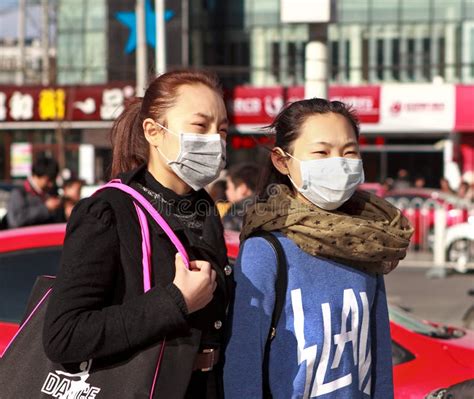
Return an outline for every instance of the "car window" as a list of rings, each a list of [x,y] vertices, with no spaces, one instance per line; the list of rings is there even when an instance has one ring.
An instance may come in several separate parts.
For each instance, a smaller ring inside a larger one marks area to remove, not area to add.
[[[438,329],[435,327],[425,323],[412,315],[399,309],[391,306],[389,310],[390,320],[397,324],[398,324],[407,329],[414,332],[430,336],[436,335],[438,333]]]
[[[395,366],[412,360],[416,357],[410,352],[406,349],[392,340],[392,365]]]
[[[59,266],[62,247],[49,247],[47,248],[35,249],[5,253],[0,254],[0,320],[10,322],[18,323],[22,318],[26,308],[30,292],[36,280],[39,275],[56,275]]]

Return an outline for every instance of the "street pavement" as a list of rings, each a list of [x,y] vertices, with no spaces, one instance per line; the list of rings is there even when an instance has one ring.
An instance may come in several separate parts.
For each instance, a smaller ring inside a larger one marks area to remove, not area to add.
[[[455,326],[462,326],[462,318],[467,309],[474,304],[474,296],[467,295],[468,289],[474,289],[474,274],[472,270],[465,274],[450,272],[445,278],[427,278],[428,267],[418,267],[416,262],[411,263],[408,259],[400,264],[398,268],[385,277],[386,288],[389,301],[409,309],[419,317],[432,321],[441,322]]]

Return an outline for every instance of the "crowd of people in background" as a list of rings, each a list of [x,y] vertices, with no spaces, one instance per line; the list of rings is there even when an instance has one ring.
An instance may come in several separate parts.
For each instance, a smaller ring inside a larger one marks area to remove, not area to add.
[[[26,179],[22,186],[19,186],[13,189],[8,200],[7,213],[2,217],[1,224],[2,229],[13,228],[52,223],[62,223],[67,222],[76,203],[80,200],[83,181],[71,175],[66,179],[59,175],[59,165],[53,158],[45,157],[40,157],[33,163],[31,176]]]
[[[399,169],[396,179],[390,178],[385,179],[382,184],[384,193],[393,190],[402,190],[412,188],[420,189],[431,188],[436,189],[444,193],[463,199],[474,201],[474,185],[466,181],[461,181],[461,182],[456,190],[452,188],[449,181],[443,176],[439,181],[439,187],[427,187],[425,177],[421,175],[416,175],[412,180],[407,169]]]

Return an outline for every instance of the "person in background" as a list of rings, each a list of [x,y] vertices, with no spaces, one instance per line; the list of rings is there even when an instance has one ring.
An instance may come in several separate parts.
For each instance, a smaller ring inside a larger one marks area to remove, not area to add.
[[[227,213],[231,206],[231,203],[228,202],[226,194],[227,184],[225,180],[218,180],[210,186],[209,193],[210,197],[212,198],[215,203],[216,207],[221,218]]]
[[[468,182],[464,181],[462,181],[458,189],[457,194],[459,198],[468,198],[468,195],[470,187]]]
[[[81,198],[81,193],[82,187],[85,183],[80,179],[71,177],[71,178],[63,182],[63,194],[61,200],[61,206],[58,208],[56,218],[55,216],[55,221],[59,223],[63,223],[68,221],[74,206],[78,203]]]
[[[449,181],[445,178],[444,177],[440,179],[440,191],[448,194],[455,194],[454,190],[450,187]]]
[[[40,157],[34,163],[32,169],[32,175],[25,182],[23,186],[13,190],[10,197],[7,209],[7,220],[9,228],[14,228],[34,225],[51,223],[55,221],[55,215],[61,204],[60,198],[55,194],[53,190],[59,169],[57,162],[53,159],[48,157]]]
[[[403,189],[410,188],[411,184],[409,178],[409,174],[407,170],[405,169],[400,169],[397,174],[397,178],[395,179],[393,188],[396,189]]]
[[[415,179],[414,184],[415,188],[425,188],[426,184],[426,181],[424,177],[422,176],[417,176]]]
[[[226,195],[228,200],[232,205],[227,213],[223,218],[223,224],[225,229],[236,231],[240,231],[242,227],[243,217],[247,208],[254,203],[254,195],[258,180],[259,172],[259,168],[256,164],[250,163],[241,163],[230,168],[227,177],[227,186]]]
[[[394,184],[394,180],[392,178],[388,177],[382,182],[382,184],[383,192],[385,193],[393,189]]]

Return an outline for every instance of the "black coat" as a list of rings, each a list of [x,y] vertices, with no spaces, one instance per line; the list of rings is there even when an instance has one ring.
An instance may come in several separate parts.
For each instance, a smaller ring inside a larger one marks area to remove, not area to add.
[[[114,357],[160,341],[166,336],[167,342],[157,387],[158,397],[181,398],[190,382],[212,391],[221,389],[203,387],[212,374],[212,385],[220,386],[221,370],[219,365],[213,373],[192,373],[194,357],[200,348],[217,348],[222,346],[228,305],[233,285],[232,276],[224,274],[227,258],[222,225],[212,200],[204,190],[192,193],[193,205],[199,204],[202,220],[202,235],[198,236],[183,225],[177,217],[166,212],[161,214],[183,243],[191,259],[208,260],[216,271],[218,285],[212,301],[203,309],[188,316],[182,292],[172,283],[175,275],[175,248],[164,232],[152,218],[148,217],[151,241],[153,288],[144,295],[141,264],[142,260],[140,225],[131,198],[127,194],[114,189],[108,189],[80,202],[75,208],[67,227],[61,266],[48,307],[43,337],[46,353],[54,362],[71,363],[92,359]],[[145,185],[145,166],[120,177],[122,182],[133,187],[139,183]],[[165,199],[170,192],[155,181]],[[186,397],[217,397],[215,392],[206,396],[194,395]]]

